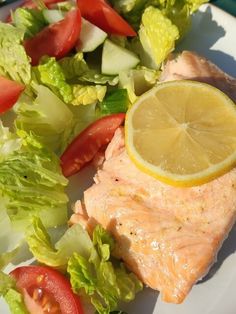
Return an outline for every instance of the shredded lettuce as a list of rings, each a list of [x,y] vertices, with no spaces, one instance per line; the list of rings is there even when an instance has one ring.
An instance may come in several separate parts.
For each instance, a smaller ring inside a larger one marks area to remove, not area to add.
[[[103,101],[99,104],[99,107],[101,114],[111,114],[125,112],[127,111],[130,103],[129,100],[127,89],[116,89],[108,92],[105,97]]]
[[[66,79],[69,80],[77,78],[82,75],[86,73],[89,69],[89,68],[85,60],[84,61],[83,53],[79,52],[78,53],[71,57],[66,57],[60,60],[59,63],[61,67]]]
[[[187,5],[190,10],[191,13],[193,13],[197,11],[202,4],[209,2],[209,0],[185,0],[186,5]]]
[[[161,64],[166,58],[171,51],[175,49],[175,42],[179,37],[179,32],[177,27],[158,9],[151,6],[147,8],[144,12],[142,16],[142,23],[140,27],[139,34],[140,41],[147,55],[151,56],[152,62],[151,67],[155,69],[159,68]]]
[[[79,81],[84,82],[88,82],[96,84],[104,85],[109,84],[107,85],[113,86],[117,85],[119,81],[119,77],[117,76],[115,76],[105,75],[92,70],[91,70],[89,71],[88,71],[81,76],[79,77]]]
[[[79,224],[75,225],[68,229],[58,242],[54,246],[51,241],[50,237],[42,223],[40,219],[36,217],[34,217],[31,224],[26,231],[26,240],[29,246],[30,250],[39,262],[47,265],[53,267],[62,268],[66,268],[69,259],[75,251],[81,254],[87,258],[89,258],[90,251],[92,247],[92,244],[89,236],[82,228]]]
[[[39,83],[43,84],[49,88],[60,98],[66,103],[70,103],[73,99],[72,88],[66,81],[63,71],[61,67],[54,57],[45,57],[40,60],[40,64],[36,67],[34,69],[35,74]]]
[[[12,314],[29,314],[26,308],[23,300],[23,296],[17,291],[15,285],[15,281],[13,278],[6,274],[0,271],[0,296],[3,296],[8,304],[10,310]]]
[[[127,90],[130,102],[133,103],[136,101],[138,97],[151,88],[155,85],[159,77],[159,72],[142,66],[143,67],[138,67],[138,68],[120,72],[119,77],[119,86],[120,88],[124,88]]]
[[[0,75],[9,77],[12,80],[20,82],[24,84],[29,84],[31,79],[31,69],[29,59],[26,54],[24,48],[21,44],[23,40],[24,36],[24,31],[13,26],[9,24],[0,22]]]
[[[74,127],[73,113],[70,110],[55,94],[46,87],[42,85],[36,86],[37,97],[34,102],[28,97],[22,97],[15,109],[17,114],[16,125],[19,130],[23,130],[29,133],[33,133],[39,141],[52,150],[57,153],[61,153],[65,148],[69,141],[71,133]]]
[[[76,293],[86,293],[90,298],[91,302],[99,314],[107,314],[117,309],[119,300],[128,302],[134,299],[136,293],[142,289],[142,285],[135,275],[127,272],[123,265],[117,262],[117,265],[111,263],[110,258],[110,254],[115,244],[112,238],[102,227],[97,225],[93,233],[93,247],[89,259],[75,252],[69,260],[67,270],[70,275],[70,279],[73,290]]]
[[[12,13],[13,23],[17,28],[24,30],[24,36],[25,38],[32,37],[46,26],[46,22],[43,16],[43,15],[42,11],[35,9],[22,8],[18,8]]]
[[[7,292],[10,289],[15,287],[15,282],[13,278],[6,274],[1,271],[0,272],[0,296],[4,296]]]
[[[27,310],[25,305],[24,302],[22,294],[20,293],[15,289],[10,288],[4,296],[4,298],[6,301],[12,314],[30,314]]]
[[[107,231],[98,225],[93,232],[93,242],[90,238],[88,234],[81,225],[77,224],[68,229],[58,242],[54,246],[45,228],[39,218],[33,218],[32,223],[28,228],[26,232],[26,240],[31,251],[38,261],[49,266],[64,269],[67,265],[67,270],[70,276],[72,286],[75,293],[84,293],[91,298],[91,301],[99,313],[107,313],[117,309],[118,303],[120,301],[128,302],[134,299],[136,293],[142,289],[142,284],[133,273],[128,273],[123,264],[116,261],[112,263],[110,254],[114,248],[115,244],[114,240]]]
[[[98,115],[96,103],[94,103],[89,105],[83,106],[85,105],[73,106],[71,109],[74,115],[75,119],[75,125],[73,133],[71,136],[71,139],[75,138],[78,134],[90,124],[99,118],[99,113]]]
[[[13,229],[12,226],[11,222],[8,215],[7,214],[6,205],[6,201],[5,199],[0,197],[0,269],[3,269],[16,257],[19,252],[20,248],[23,243],[24,234],[22,232],[18,232]]]
[[[21,131],[18,136],[22,139],[22,146],[12,152],[2,160],[0,160],[0,194],[6,201],[6,210],[11,222],[16,230],[23,231],[30,222],[31,217],[35,215],[40,217],[46,227],[51,227],[64,224],[67,220],[67,206],[68,198],[63,190],[67,184],[67,180],[61,175],[60,162],[56,155],[44,148],[33,136]],[[1,123],[0,128],[4,128]]]
[[[82,85],[78,84],[73,86],[73,93],[74,99],[72,100],[72,104],[76,106],[81,105],[89,105],[95,103],[99,101],[101,102],[104,98],[107,91],[107,87],[102,85]]]

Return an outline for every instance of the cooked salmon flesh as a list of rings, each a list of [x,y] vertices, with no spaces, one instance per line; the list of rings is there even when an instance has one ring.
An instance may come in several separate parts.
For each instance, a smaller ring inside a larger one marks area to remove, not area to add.
[[[147,286],[160,291],[163,301],[181,304],[195,283],[207,273],[210,267],[214,262],[218,251],[233,225],[236,219],[236,168],[224,175],[204,185],[187,188],[179,188],[170,186],[140,171],[129,158],[126,151],[124,141],[124,130],[120,127],[115,134],[105,153],[105,160],[98,170],[94,179],[95,183],[84,192],[84,199],[76,204],[74,213],[71,218],[71,223],[82,223],[90,232],[97,223],[102,224],[115,237],[117,245],[114,254],[123,260],[129,269],[133,271]],[[208,82],[229,93],[235,81],[205,59],[191,52],[184,52],[175,60],[169,60],[163,71],[162,79],[195,79],[208,78]],[[232,88],[231,98],[235,99],[235,92]]]

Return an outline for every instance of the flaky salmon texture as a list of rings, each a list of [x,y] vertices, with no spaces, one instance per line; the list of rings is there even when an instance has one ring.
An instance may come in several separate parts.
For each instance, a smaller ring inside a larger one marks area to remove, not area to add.
[[[236,219],[236,168],[224,175],[204,185],[187,188],[179,188],[170,186],[159,181],[140,171],[132,162],[126,152],[124,141],[124,130],[120,127],[115,134],[105,153],[105,160],[98,170],[94,179],[95,183],[84,192],[84,200],[76,202],[75,213],[71,218],[71,223],[82,223],[91,231],[95,224],[99,223],[109,230],[115,238],[117,243],[115,255],[123,260],[129,269],[133,271],[147,286],[160,291],[163,300],[167,302],[178,303],[182,302],[196,282],[205,275],[216,258],[217,253],[233,225]],[[203,58],[191,52],[184,52],[175,60],[169,60],[163,71],[162,80],[181,79],[196,79],[200,81],[203,72],[203,82],[208,76],[208,82],[228,92],[234,100],[235,91],[232,87],[236,84],[234,79],[228,76]]]

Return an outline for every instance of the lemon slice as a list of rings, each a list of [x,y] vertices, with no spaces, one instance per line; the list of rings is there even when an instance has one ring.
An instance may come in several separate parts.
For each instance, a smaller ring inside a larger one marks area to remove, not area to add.
[[[234,103],[221,91],[207,84],[190,81],[173,81],[159,84],[155,87],[140,97],[127,113],[125,126],[126,136],[126,147],[129,155],[138,168],[164,182],[176,186],[191,186],[205,183],[215,178],[229,170],[236,164],[236,108]]]

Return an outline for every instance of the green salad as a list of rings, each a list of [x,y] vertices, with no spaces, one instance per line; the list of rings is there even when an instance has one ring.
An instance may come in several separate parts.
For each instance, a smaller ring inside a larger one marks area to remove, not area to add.
[[[90,234],[79,223],[67,228],[69,198],[65,190],[68,183],[68,177],[77,172],[94,157],[97,151],[111,140],[114,132],[96,137],[96,130],[103,125],[112,125],[113,130],[123,123],[126,110],[145,92],[153,87],[158,81],[164,61],[189,30],[191,23],[191,16],[206,0],[93,0],[64,1],[58,0],[25,0],[20,7],[11,12],[6,21],[0,22],[0,238],[0,295],[5,298],[12,313],[54,313],[84,313],[82,302],[91,303],[99,314],[117,313],[121,302],[130,302],[143,287],[136,275],[128,271],[123,263],[112,256],[117,244],[109,233],[98,224]],[[29,257],[34,257],[41,272],[35,277],[25,267],[23,276],[17,269],[7,276],[9,264],[17,265]],[[86,130],[95,134],[89,143],[96,142],[94,152],[86,148]],[[43,305],[38,288],[46,290],[47,302]],[[59,231],[56,240],[51,237],[52,230],[61,230],[64,225],[63,234]],[[61,291],[47,288],[58,285],[67,297],[59,297]],[[39,284],[39,276],[48,276],[48,282]],[[48,311],[46,307],[50,300],[51,307]],[[80,151],[82,155],[75,155],[75,150]],[[23,249],[28,252],[22,256]]]

